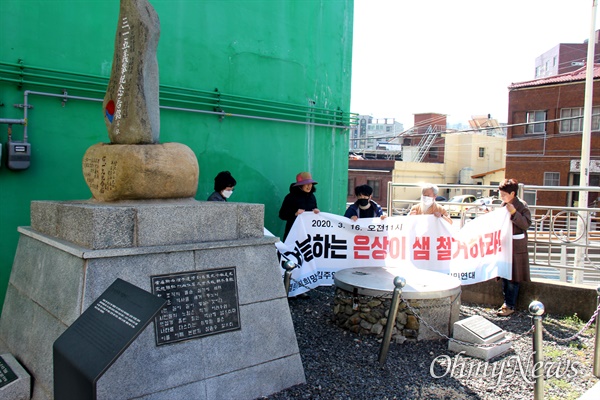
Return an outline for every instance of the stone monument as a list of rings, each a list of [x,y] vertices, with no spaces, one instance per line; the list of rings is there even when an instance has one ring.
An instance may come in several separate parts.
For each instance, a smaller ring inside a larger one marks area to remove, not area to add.
[[[160,126],[158,67],[156,54],[160,30],[158,15],[147,0],[121,0],[111,75],[103,104],[104,121],[107,127],[110,144],[96,144],[88,149],[83,160],[83,174],[95,200],[104,201],[179,198],[194,197],[197,189],[199,172],[198,162],[193,151],[183,144],[175,143],[159,144]]]
[[[32,374],[34,400],[53,400],[52,347],[57,338],[118,278],[167,300],[167,306],[107,370],[97,382],[97,399],[196,399],[255,399],[306,381],[274,245],[276,238],[264,236],[264,208],[262,204],[207,202],[194,201],[199,174],[197,159],[187,146],[174,143],[159,144],[158,77],[155,51],[158,38],[158,18],[147,0],[121,0],[112,74],[103,107],[110,143],[93,145],[84,155],[83,172],[94,199],[78,201],[35,201],[31,203],[31,227],[19,227],[20,236],[0,323],[0,343]]]

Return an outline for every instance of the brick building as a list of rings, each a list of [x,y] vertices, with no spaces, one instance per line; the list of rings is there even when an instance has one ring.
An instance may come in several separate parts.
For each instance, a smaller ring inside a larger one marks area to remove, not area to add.
[[[419,113],[414,115],[414,126],[399,139],[404,149],[410,151],[404,151],[403,157],[403,161],[408,161],[436,163],[444,163],[444,153],[445,141],[443,135],[447,130],[447,119],[445,114],[433,113]],[[415,149],[412,151],[409,150],[411,148]]]
[[[515,178],[528,185],[561,186],[579,185],[579,161],[581,157],[584,97],[586,71],[584,67],[573,72],[550,77],[512,84],[509,89],[506,173],[506,178]],[[593,111],[590,153],[590,186],[598,186],[600,175],[600,86],[600,64],[596,64],[594,70]],[[562,206],[572,206],[577,199],[577,192],[556,192],[552,193],[540,191],[536,193],[528,193],[525,198],[529,203]],[[590,193],[589,204],[597,199],[598,193]]]
[[[561,43],[537,57],[535,61],[535,79],[539,78],[552,76],[576,71],[583,66],[587,57],[587,50],[588,46],[587,41],[580,43]],[[600,46],[598,46],[598,40],[600,36],[600,31],[596,31],[594,36],[595,46],[594,62],[600,62]]]

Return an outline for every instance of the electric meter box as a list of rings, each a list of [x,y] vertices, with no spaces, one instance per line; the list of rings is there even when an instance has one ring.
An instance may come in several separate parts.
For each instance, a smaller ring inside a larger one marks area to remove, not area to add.
[[[27,142],[8,141],[7,146],[7,168],[14,170],[21,170],[26,169],[30,166],[31,150],[31,144]]]

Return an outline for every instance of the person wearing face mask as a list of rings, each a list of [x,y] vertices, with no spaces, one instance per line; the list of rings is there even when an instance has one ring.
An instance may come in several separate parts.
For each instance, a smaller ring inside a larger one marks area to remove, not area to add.
[[[439,191],[438,186],[431,184],[426,184],[422,186],[422,193],[420,202],[411,207],[409,215],[433,215],[439,218],[442,218],[449,223],[452,224],[452,220],[445,209],[445,208],[437,204],[435,200]]]
[[[372,196],[373,190],[370,186],[365,184],[365,185],[356,186],[355,193],[357,200],[354,204],[350,205],[346,211],[344,216],[355,221],[359,218],[370,218],[379,217],[383,220],[386,216],[381,207],[381,206],[372,200]]]
[[[289,194],[286,195],[279,211],[279,218],[287,222],[284,230],[283,241],[286,239],[297,216],[306,211],[313,211],[315,214],[321,212],[317,207],[317,201],[314,193],[316,190],[315,186],[317,182],[313,180],[310,172],[302,172],[296,175],[296,181],[290,185]]]
[[[223,171],[218,173],[214,180],[214,192],[208,197],[207,201],[226,201],[232,194],[237,181],[233,177],[229,171]]]

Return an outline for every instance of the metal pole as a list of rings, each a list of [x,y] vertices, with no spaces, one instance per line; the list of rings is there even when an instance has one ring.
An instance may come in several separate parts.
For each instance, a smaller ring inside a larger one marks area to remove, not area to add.
[[[592,119],[593,97],[594,60],[595,48],[595,27],[597,0],[593,0],[592,4],[591,17],[587,54],[583,117],[582,138],[581,158],[580,163],[580,176],[579,187],[587,187],[589,184],[589,178]],[[582,219],[577,219],[577,237],[581,237],[579,242],[587,245],[587,235],[583,236],[586,230],[584,221],[588,221],[587,215],[588,211],[581,211]],[[584,247],[577,247],[575,251],[575,266],[583,266],[585,260]],[[588,208],[588,192],[584,190],[579,190],[578,207],[583,208]],[[576,270],[573,273],[573,283],[579,284],[583,283],[584,272]]]
[[[544,390],[544,369],[542,344],[543,346],[542,338],[543,334],[542,329],[542,316],[545,311],[544,305],[538,301],[532,301],[529,306],[529,311],[532,317],[534,323],[533,344],[533,364],[532,373],[535,379],[534,390],[534,400],[543,400]]]
[[[593,364],[593,372],[594,376],[600,378],[600,324],[599,317],[600,316],[596,315],[595,326],[596,324],[595,341],[594,359]],[[600,307],[600,285],[597,289],[597,308]]]
[[[386,360],[388,350],[391,339],[393,328],[395,324],[399,304],[399,300],[402,288],[405,286],[406,282],[404,278],[397,276],[394,279],[394,289],[390,307],[383,339],[379,354],[379,363],[384,364]]]
[[[292,272],[296,265],[295,263],[289,260],[283,264],[283,268],[286,270],[284,276],[284,284],[286,296],[289,294],[290,284]]]

